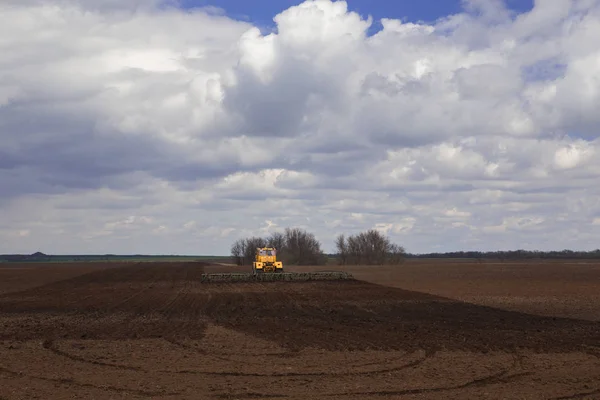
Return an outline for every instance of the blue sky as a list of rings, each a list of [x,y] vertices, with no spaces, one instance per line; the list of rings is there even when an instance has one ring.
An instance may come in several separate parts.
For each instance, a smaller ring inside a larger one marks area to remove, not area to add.
[[[438,18],[462,11],[462,0],[347,0],[348,5],[351,10],[359,13],[364,16],[371,15],[374,19],[374,25],[371,31],[379,29],[378,20],[382,18],[390,18],[405,19],[409,21],[432,21]],[[186,8],[213,6],[224,9],[229,16],[236,19],[248,20],[261,27],[270,27],[274,25],[272,19],[275,15],[291,6],[303,3],[299,0],[181,0],[181,4]],[[511,9],[517,12],[529,11],[533,5],[533,0],[505,0],[505,4]]]

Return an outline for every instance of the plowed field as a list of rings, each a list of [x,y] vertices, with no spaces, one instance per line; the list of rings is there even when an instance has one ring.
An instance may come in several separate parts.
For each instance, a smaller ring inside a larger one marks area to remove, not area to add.
[[[147,398],[168,399],[377,399],[386,398],[427,399],[467,398],[472,399],[551,399],[600,398],[600,263],[473,263],[411,261],[400,267],[350,267],[358,280],[334,282],[200,283],[202,272],[226,271],[229,267],[209,267],[195,263],[86,264],[74,265],[5,264],[0,273],[0,399]]]

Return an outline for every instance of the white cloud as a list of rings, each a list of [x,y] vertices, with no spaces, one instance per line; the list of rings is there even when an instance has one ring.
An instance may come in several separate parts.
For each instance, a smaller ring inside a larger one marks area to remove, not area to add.
[[[262,234],[289,226],[307,227],[329,248],[338,233],[353,233],[374,227],[388,234],[411,251],[438,251],[471,248],[596,248],[600,163],[596,158],[600,131],[600,51],[596,43],[600,30],[600,2],[595,0],[539,1],[530,12],[513,16],[502,1],[468,0],[465,11],[428,25],[386,18],[378,34],[366,35],[371,22],[348,10],[345,1],[309,0],[275,15],[276,32],[265,34],[247,22],[231,20],[218,9],[179,10],[176,1],[11,0],[0,3],[0,202],[4,216],[0,224],[0,252],[16,252],[227,253],[231,240],[244,235]]]

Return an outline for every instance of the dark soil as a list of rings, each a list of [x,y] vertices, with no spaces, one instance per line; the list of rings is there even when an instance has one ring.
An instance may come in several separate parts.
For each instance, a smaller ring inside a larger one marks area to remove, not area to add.
[[[3,286],[0,304],[0,399],[61,398],[338,398],[599,398],[600,380],[600,322],[503,309],[424,292],[375,284],[363,280],[330,282],[200,283],[202,272],[224,272],[228,267],[203,263],[141,263],[82,267],[78,275],[71,266],[58,272],[49,266],[3,272],[18,289]],[[444,282],[432,275],[431,287],[441,287],[451,295]],[[36,287],[20,282],[27,279],[27,270],[37,283]],[[426,285],[412,278],[413,285]],[[529,286],[537,284],[530,275]],[[486,287],[494,287],[491,277]]]

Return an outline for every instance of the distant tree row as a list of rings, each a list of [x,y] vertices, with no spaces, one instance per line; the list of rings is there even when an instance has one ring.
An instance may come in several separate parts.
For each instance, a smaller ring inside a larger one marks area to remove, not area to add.
[[[238,265],[251,265],[254,259],[256,249],[262,247],[275,247],[277,251],[277,258],[288,265],[325,265],[328,261],[328,256],[322,251],[321,244],[313,234],[298,228],[286,228],[283,233],[276,232],[267,237],[253,237],[238,239],[231,247],[231,254]],[[388,238],[376,230],[369,230],[352,236],[339,235],[336,240],[337,253],[332,256],[342,265],[354,264],[369,265],[398,264],[403,261],[405,253],[404,248],[391,242]]]
[[[499,251],[458,251],[454,252],[415,254],[407,253],[403,247],[395,243],[379,231],[373,229],[349,236],[342,234],[335,239],[335,253],[325,255],[321,248],[321,243],[316,239],[315,235],[298,228],[287,228],[283,233],[277,232],[267,237],[251,237],[237,240],[231,247],[231,254],[238,265],[251,265],[255,255],[256,247],[275,247],[278,251],[278,259],[289,265],[325,265],[329,258],[342,265],[390,265],[401,264],[407,258],[415,259],[422,258],[455,259],[459,258],[480,260],[493,259],[504,261],[513,260],[557,259],[600,259],[600,249],[589,251],[562,250],[558,251],[519,250]]]
[[[523,259],[527,260],[532,259],[600,259],[600,249],[589,251],[574,251],[570,250],[552,251],[522,250],[500,251],[491,251],[487,252],[477,251],[463,251],[439,253],[413,254],[407,254],[406,258],[462,258],[485,259],[516,260]]]

